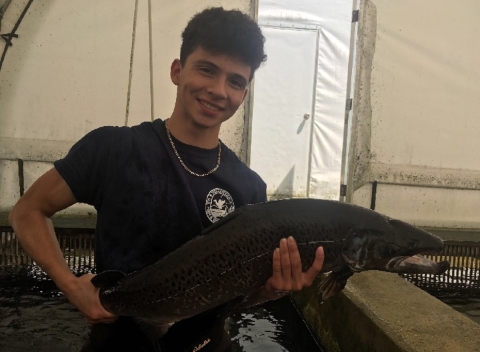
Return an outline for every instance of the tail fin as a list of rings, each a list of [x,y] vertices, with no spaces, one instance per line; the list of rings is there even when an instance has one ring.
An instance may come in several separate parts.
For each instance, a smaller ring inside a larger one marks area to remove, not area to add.
[[[110,270],[111,271],[106,271],[99,274],[93,277],[91,280],[92,283],[95,287],[100,288],[110,287],[114,285],[120,280],[126,276],[126,274],[120,271]]]

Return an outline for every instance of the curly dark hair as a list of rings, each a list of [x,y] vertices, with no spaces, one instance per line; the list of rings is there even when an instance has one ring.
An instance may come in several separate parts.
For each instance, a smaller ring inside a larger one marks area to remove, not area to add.
[[[180,62],[184,65],[188,56],[199,46],[213,54],[225,54],[236,58],[245,63],[251,67],[251,74],[250,79],[252,79],[254,72],[267,57],[264,52],[264,45],[265,39],[257,23],[249,16],[237,10],[226,10],[221,7],[215,7],[213,8],[208,8],[198,13],[191,18],[182,34],[182,43],[180,53]]]

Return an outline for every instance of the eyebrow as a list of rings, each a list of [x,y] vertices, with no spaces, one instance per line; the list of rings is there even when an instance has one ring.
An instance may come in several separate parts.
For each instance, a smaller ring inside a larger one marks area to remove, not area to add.
[[[202,59],[200,59],[195,62],[195,65],[205,65],[209,66],[218,70],[220,69],[217,65],[210,61]],[[237,73],[233,73],[233,78],[240,80],[246,85],[248,84],[248,79],[242,75]]]

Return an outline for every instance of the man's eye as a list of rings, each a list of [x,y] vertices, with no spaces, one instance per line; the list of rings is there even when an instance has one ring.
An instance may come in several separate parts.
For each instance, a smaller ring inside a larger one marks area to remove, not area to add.
[[[242,82],[238,80],[231,80],[230,83],[235,87],[240,89],[244,89],[245,88],[245,84]]]
[[[213,70],[207,67],[200,67],[199,70],[204,73],[209,74],[213,74]]]

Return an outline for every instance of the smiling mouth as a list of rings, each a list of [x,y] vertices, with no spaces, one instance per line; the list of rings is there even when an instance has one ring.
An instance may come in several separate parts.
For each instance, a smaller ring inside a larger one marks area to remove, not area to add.
[[[216,111],[220,111],[221,109],[221,108],[210,104],[202,100],[199,100],[200,104],[211,110]]]

